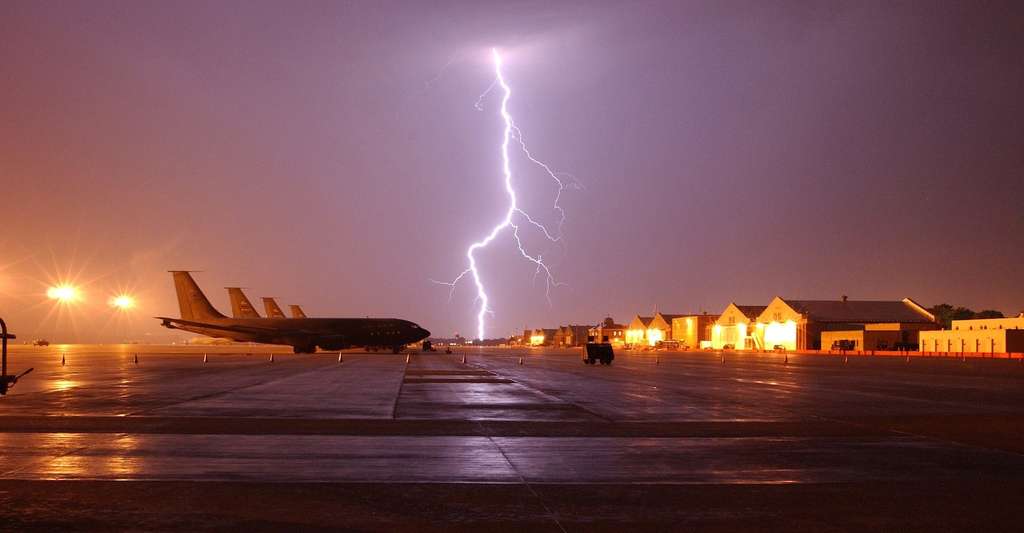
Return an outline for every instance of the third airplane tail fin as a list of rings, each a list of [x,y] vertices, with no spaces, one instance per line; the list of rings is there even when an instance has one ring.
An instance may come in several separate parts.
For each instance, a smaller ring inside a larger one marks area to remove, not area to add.
[[[276,302],[273,297],[262,297],[267,317],[272,318],[286,318],[283,312]]]
[[[227,287],[232,308],[232,313],[234,318],[260,318],[260,316],[240,287]]]
[[[215,309],[193,279],[188,271],[171,271],[173,276],[182,320],[202,320],[227,318]]]
[[[299,305],[292,304],[290,307],[292,318],[307,318],[307,315],[303,311]]]

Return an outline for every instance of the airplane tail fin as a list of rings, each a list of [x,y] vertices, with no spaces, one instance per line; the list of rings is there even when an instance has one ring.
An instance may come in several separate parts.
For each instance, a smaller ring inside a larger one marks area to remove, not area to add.
[[[281,309],[274,299],[273,297],[262,297],[267,317],[272,318],[286,318],[286,317]]]
[[[307,316],[299,305],[293,305],[290,305],[290,309],[292,318],[307,318]]]
[[[232,308],[232,314],[234,318],[260,318],[260,316],[240,287],[227,287]]]
[[[203,293],[188,271],[171,271],[174,280],[181,316],[185,320],[197,320],[225,318],[222,314],[215,309]]]

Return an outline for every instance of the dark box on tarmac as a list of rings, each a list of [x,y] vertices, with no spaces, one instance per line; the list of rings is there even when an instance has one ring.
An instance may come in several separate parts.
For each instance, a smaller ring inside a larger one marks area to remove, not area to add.
[[[593,364],[598,361],[606,365],[610,364],[614,357],[612,346],[610,343],[588,343],[584,346],[583,359],[587,364]]]

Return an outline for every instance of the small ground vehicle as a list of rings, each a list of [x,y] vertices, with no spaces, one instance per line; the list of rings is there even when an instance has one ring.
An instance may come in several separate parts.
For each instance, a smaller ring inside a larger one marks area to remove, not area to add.
[[[599,363],[603,365],[611,365],[614,358],[613,346],[609,343],[587,343],[583,349],[583,360],[585,364],[592,365]]]
[[[854,350],[856,345],[855,341],[847,339],[842,340],[837,340],[833,342],[831,349],[834,350],[849,351]]]
[[[32,342],[33,347],[34,346],[49,346],[49,341],[44,339],[38,339]]]
[[[656,349],[669,350],[679,350],[681,346],[679,341],[671,340],[664,340],[662,341],[658,341],[656,345]]]
[[[724,344],[722,348],[724,350],[733,350],[735,349],[735,345],[733,344]]]
[[[774,344],[773,350],[777,352],[782,352],[786,350],[785,346],[780,344],[776,344],[775,346]]]
[[[436,351],[433,347],[432,342],[429,340],[424,340],[422,343],[422,351],[427,352],[432,352]]]

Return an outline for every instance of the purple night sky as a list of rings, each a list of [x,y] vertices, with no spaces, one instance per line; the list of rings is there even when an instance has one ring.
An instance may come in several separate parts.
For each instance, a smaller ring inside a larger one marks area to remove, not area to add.
[[[942,302],[1014,313],[1024,308],[1024,208],[1024,14],[1019,2],[286,2],[4,2],[0,6],[0,214],[0,312],[20,338],[83,341],[170,339],[152,315],[178,315],[168,268],[205,270],[196,279],[223,312],[230,311],[223,285],[247,286],[250,297],[278,295],[282,304],[302,303],[311,316],[394,316],[413,320],[438,335],[473,334],[475,317],[472,283],[461,285],[449,304],[447,290],[429,279],[451,279],[465,267],[465,248],[499,221],[506,204],[500,173],[498,94],[491,92],[479,112],[472,104],[494,79],[488,48],[501,48],[513,93],[510,107],[533,153],[557,170],[572,173],[585,188],[563,193],[565,243],[551,246],[532,232],[525,243],[549,261],[564,286],[553,290],[550,307],[532,265],[518,258],[507,233],[478,256],[493,302],[487,336],[567,323],[595,323],[608,313],[623,321],[640,312],[720,311],[729,301],[765,305],[774,294],[798,298],[914,298],[927,306]],[[545,222],[555,221],[553,181],[520,158],[512,162],[523,205]],[[44,297],[47,284],[69,273],[84,286],[86,301],[58,314]],[[141,303],[130,320],[116,318],[105,302],[120,287],[136,291]]]

